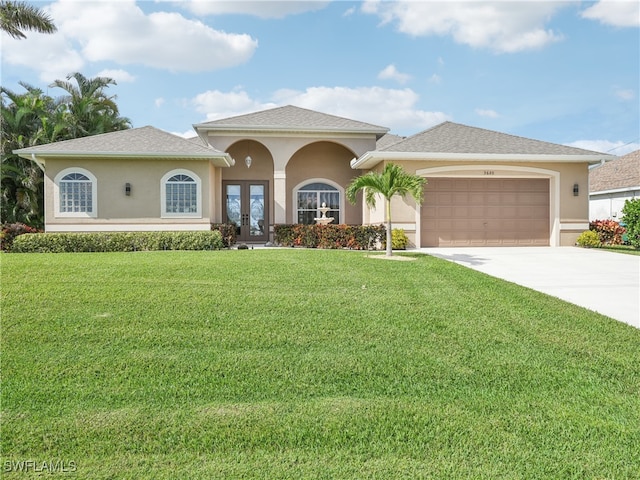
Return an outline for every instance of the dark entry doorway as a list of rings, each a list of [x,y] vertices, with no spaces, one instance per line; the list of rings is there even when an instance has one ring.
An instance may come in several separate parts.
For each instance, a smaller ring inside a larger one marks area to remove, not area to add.
[[[243,242],[268,242],[269,231],[268,198],[268,181],[235,181],[229,180],[223,182],[224,209],[223,222],[236,225],[236,232],[237,240]]]

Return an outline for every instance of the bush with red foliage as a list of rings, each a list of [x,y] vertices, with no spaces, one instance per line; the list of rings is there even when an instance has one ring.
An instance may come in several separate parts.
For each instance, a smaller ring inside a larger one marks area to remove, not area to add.
[[[5,251],[10,251],[13,244],[14,239],[18,236],[23,234],[32,233],[41,233],[42,231],[24,224],[22,223],[12,223],[10,224],[3,224],[0,233],[0,250]]]
[[[600,241],[603,245],[621,245],[623,242],[622,237],[626,230],[625,228],[621,226],[617,221],[611,220],[595,220],[589,223],[589,229],[596,232],[599,235]]]

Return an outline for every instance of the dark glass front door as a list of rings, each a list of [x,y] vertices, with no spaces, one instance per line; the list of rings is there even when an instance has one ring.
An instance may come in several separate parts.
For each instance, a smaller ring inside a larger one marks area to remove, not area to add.
[[[227,223],[236,225],[237,240],[243,242],[264,242],[268,240],[268,181],[224,181],[223,186],[225,207],[223,220]]]

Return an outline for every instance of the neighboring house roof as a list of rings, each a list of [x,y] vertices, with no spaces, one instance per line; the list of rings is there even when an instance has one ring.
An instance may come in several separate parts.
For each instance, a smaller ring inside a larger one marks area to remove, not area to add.
[[[613,160],[612,160],[592,169],[589,174],[590,193],[613,190],[635,189],[640,189],[640,149]]]
[[[342,132],[375,134],[378,139],[388,132],[388,128],[302,108],[289,105],[262,111],[193,125],[196,130],[221,130],[226,131],[230,130],[315,132]]]
[[[447,121],[374,152],[368,152],[353,163],[352,168],[370,168],[381,161],[386,160],[433,160],[437,159],[456,160],[545,161],[577,161],[594,163],[614,157],[601,153],[522,137],[465,125]]]
[[[230,166],[235,164],[228,154],[150,126],[146,126],[52,143],[15,150],[14,153],[26,158],[33,159],[44,164],[47,158],[56,157],[83,157],[87,158],[130,157],[192,159],[207,159],[219,166]]]

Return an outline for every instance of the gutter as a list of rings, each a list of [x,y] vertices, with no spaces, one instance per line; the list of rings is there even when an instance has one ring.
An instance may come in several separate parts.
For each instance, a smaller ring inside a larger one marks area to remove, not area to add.
[[[214,162],[218,159],[225,166],[229,167],[235,165],[235,161],[228,153],[220,152],[220,155],[204,154],[174,154],[152,153],[145,154],[125,153],[103,152],[58,152],[54,153],[39,153],[40,157],[57,158],[94,158],[98,159],[113,158],[159,159],[178,159],[201,160],[208,160]],[[32,153],[16,153],[20,151],[13,151],[22,158],[33,160],[44,170],[45,159],[36,160],[36,154]]]
[[[583,163],[596,164],[617,157],[605,154],[599,155],[562,155],[540,154],[500,154],[460,153],[414,152],[372,151],[366,153],[359,158],[351,161],[351,169],[368,169],[383,161],[436,161],[440,160],[462,162],[510,162],[563,163]]]

